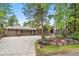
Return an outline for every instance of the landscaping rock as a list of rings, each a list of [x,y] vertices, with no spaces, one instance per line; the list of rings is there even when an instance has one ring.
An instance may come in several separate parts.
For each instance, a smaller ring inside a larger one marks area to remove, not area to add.
[[[77,40],[70,39],[66,39],[68,45],[69,44],[79,44],[79,41]]]
[[[57,40],[57,45],[60,46],[67,45],[67,41],[63,39],[61,40]]]
[[[39,40],[39,44],[43,45],[47,45],[47,41],[45,40]]]
[[[40,45],[40,48],[44,48],[46,46],[44,45]]]
[[[67,41],[62,39],[63,40],[58,39],[54,39],[54,40],[47,41],[52,45],[56,45],[60,46],[67,45]]]
[[[64,45],[60,42],[56,44],[58,45],[56,46],[62,46]]]
[[[79,44],[79,41],[75,40],[74,39],[74,44]]]
[[[71,39],[67,39],[69,38],[65,39],[67,42],[67,44],[69,44],[73,43],[73,40]]]
[[[57,44],[57,40],[55,39],[51,40],[48,40],[48,42],[47,40],[48,44],[52,45],[56,45]]]
[[[63,45],[67,45],[67,41],[65,40],[61,40],[61,42]]]
[[[72,44],[79,44],[79,41],[77,40],[70,39],[66,38],[68,39],[64,38],[66,39],[57,39],[45,40],[40,40],[39,43],[39,45],[40,43],[42,48],[46,46],[48,44],[58,46],[62,46]]]
[[[51,42],[48,44],[52,45],[56,45],[58,43],[54,42]]]

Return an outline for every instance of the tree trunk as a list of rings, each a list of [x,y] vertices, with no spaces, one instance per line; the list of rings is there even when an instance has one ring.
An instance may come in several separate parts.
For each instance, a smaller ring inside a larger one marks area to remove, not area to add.
[[[65,13],[67,5],[68,4],[65,4],[65,8],[64,15],[64,22],[65,20],[64,25],[64,38],[66,38],[67,34],[67,30],[66,26],[67,28],[66,21],[66,11]]]
[[[43,20],[43,8],[41,8],[40,13],[41,11],[40,15],[41,13],[41,38],[44,39],[44,31]]]
[[[1,24],[1,36],[3,36],[4,32],[3,28],[4,30],[3,25],[3,24]]]
[[[37,10],[37,14],[39,17],[39,19],[41,23],[41,38],[44,39],[44,35],[43,28],[44,30],[43,25],[43,8],[41,8],[41,4],[38,4]]]
[[[44,38],[44,34],[43,29],[44,29],[43,25],[43,21],[41,21],[41,27],[42,25],[41,32],[41,36],[43,40]],[[43,20],[43,19],[42,18],[42,20]]]
[[[75,32],[77,28],[76,27],[76,4],[74,4],[74,22],[73,20],[74,24],[73,22],[74,33]]]

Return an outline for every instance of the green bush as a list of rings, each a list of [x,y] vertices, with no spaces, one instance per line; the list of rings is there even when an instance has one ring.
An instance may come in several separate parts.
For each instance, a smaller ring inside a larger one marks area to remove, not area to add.
[[[79,32],[76,32],[72,34],[71,33],[70,38],[75,40],[79,40]]]
[[[65,37],[61,34],[58,34],[56,37],[60,39]]]
[[[0,28],[0,32],[1,34],[1,30]]]
[[[2,34],[3,30],[3,28],[2,30],[0,26],[0,36]]]

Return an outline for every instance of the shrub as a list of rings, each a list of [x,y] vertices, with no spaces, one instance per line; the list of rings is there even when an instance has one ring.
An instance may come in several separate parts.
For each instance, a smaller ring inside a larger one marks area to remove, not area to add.
[[[0,29],[0,35],[2,32],[1,27]]]
[[[64,38],[65,37],[61,34],[58,34],[56,37],[60,39]]]
[[[79,32],[76,32],[72,34],[71,33],[70,38],[75,40],[79,40]]]

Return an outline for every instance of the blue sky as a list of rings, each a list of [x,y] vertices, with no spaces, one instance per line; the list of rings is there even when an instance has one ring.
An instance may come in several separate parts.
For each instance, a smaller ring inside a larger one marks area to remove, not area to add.
[[[22,9],[23,5],[19,3],[15,3],[11,4],[13,11],[19,21],[20,24],[22,25],[24,21],[28,21],[27,20],[23,13],[22,14]],[[49,14],[50,14],[54,13],[53,8],[55,6],[51,6],[49,10]],[[53,21],[52,19],[50,23],[51,23],[52,25]]]
[[[19,21],[20,24],[22,25],[23,22],[27,20],[26,19],[23,13],[22,14],[22,9],[23,5],[18,3],[14,4],[11,4],[13,11]]]

